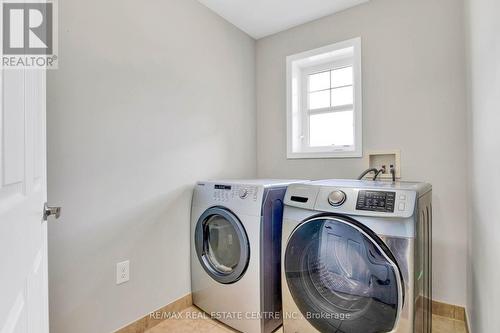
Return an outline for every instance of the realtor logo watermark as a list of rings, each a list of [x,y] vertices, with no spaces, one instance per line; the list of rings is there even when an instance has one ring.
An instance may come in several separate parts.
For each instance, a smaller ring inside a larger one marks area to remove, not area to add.
[[[57,35],[57,4],[55,0],[28,1],[8,0],[0,0],[2,13],[1,12],[2,24],[2,51],[1,68],[42,68],[53,69],[57,68],[58,63],[57,48],[58,44]]]

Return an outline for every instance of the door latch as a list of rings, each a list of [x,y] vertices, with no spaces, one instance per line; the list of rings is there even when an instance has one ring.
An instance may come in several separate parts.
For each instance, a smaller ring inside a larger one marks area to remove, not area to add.
[[[52,207],[47,205],[47,203],[44,204],[43,215],[43,220],[46,222],[49,216],[54,216],[57,220],[60,216],[61,212],[61,207]]]

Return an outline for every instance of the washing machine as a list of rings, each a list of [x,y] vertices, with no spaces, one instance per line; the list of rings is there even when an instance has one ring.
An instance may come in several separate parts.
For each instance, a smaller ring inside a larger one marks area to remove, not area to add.
[[[273,331],[282,324],[281,281],[280,269],[281,263],[281,233],[284,195],[288,185],[298,181],[286,180],[219,180],[198,182],[195,187],[192,204],[191,223],[191,278],[193,303],[214,318],[243,333],[267,333]]]
[[[430,184],[402,182],[398,183],[342,180],[327,180],[290,185],[286,193],[283,226],[282,251],[282,277],[284,328],[285,333],[335,332],[340,333],[431,333],[431,241],[432,219],[432,189]]]

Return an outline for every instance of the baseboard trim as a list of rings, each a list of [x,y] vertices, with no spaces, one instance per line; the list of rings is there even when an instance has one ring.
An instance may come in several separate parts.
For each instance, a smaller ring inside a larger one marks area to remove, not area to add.
[[[471,333],[472,331],[470,326],[470,322],[469,317],[470,319],[470,314],[467,310],[466,308],[465,315],[466,313],[465,319],[465,323],[467,331],[467,333]]]
[[[170,313],[179,312],[191,306],[192,304],[192,294],[190,293],[159,309],[155,311],[114,332],[117,333],[143,333],[147,330],[157,325],[166,319]]]
[[[449,318],[455,320],[464,322],[467,332],[470,332],[470,329],[468,321],[466,309],[463,307],[440,302],[433,300],[432,303],[432,313],[439,316]]]
[[[184,310],[192,305],[192,294],[190,293],[155,311],[114,332],[117,333],[143,333],[147,330],[154,327],[166,319],[169,313],[178,312]],[[465,322],[468,332],[470,332],[465,308],[460,306],[453,305],[433,300],[432,303],[432,314],[456,320]]]
[[[433,314],[452,319],[465,322],[466,320],[465,312],[465,308],[463,307],[449,304],[433,300],[432,303],[432,310]]]

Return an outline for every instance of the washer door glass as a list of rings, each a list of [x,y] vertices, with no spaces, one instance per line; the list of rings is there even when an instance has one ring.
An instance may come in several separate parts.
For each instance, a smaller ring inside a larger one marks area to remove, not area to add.
[[[221,283],[227,284],[236,282],[242,277],[245,272],[248,265],[249,257],[249,244],[247,235],[241,223],[233,213],[223,208],[215,207],[207,210],[200,218],[197,224],[195,234],[196,249],[200,262],[205,270],[212,278]]]
[[[357,222],[345,218],[329,217],[309,220],[297,227],[290,237],[286,248],[284,265],[286,280],[293,299],[304,317],[320,332],[368,333],[389,332],[395,328],[402,307],[403,296],[401,275],[392,255],[379,238]]]

